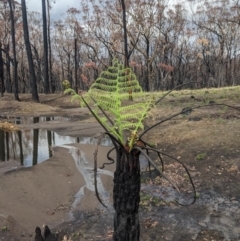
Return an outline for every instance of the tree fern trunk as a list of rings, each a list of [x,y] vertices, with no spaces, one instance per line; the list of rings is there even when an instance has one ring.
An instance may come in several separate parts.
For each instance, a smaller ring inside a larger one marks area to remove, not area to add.
[[[115,212],[114,223],[114,230],[113,241],[138,241],[140,234],[139,220],[138,211],[140,199],[140,174],[139,157],[139,153],[135,151],[128,153],[122,147],[118,153],[116,170],[114,174],[114,185],[113,196]]]

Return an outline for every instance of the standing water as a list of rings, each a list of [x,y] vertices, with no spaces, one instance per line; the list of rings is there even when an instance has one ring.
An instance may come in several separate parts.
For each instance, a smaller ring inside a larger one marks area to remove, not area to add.
[[[56,146],[73,143],[92,144],[97,144],[97,139],[89,137],[79,137],[63,136],[59,135],[55,132],[44,129],[32,129],[30,130],[23,130],[12,132],[7,132],[0,129],[0,161],[4,162],[9,161],[17,161],[22,166],[27,167],[35,165],[40,163],[46,160],[52,156],[52,146]],[[56,120],[66,120],[66,118],[56,117],[30,117],[26,118],[17,118],[11,119],[11,122],[17,125],[20,124],[31,124],[41,122]],[[101,145],[109,145],[110,141],[105,138],[103,138]]]

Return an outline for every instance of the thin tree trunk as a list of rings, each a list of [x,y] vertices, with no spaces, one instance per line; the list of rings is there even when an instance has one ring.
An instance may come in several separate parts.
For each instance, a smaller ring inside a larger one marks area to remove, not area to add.
[[[150,50],[150,45],[149,40],[146,36],[145,38],[146,42],[146,55],[147,57],[146,62],[147,68],[146,73],[147,71],[146,76],[146,78],[144,82],[144,88],[146,92],[147,90],[147,92],[151,89],[149,88],[150,84],[149,85],[150,78],[150,58],[149,54]]]
[[[127,26],[126,15],[126,11],[125,0],[121,0],[122,10],[123,27],[124,33],[124,47],[125,63],[125,68],[128,68],[129,66],[129,56],[128,47],[127,30]],[[129,93],[129,100],[133,101],[132,93],[132,89],[130,87],[128,91]],[[131,75],[129,80],[128,78],[128,81],[130,85],[131,83]]]
[[[13,57],[14,73],[14,92],[15,100],[20,101],[18,93],[18,82],[17,65],[18,65],[16,57],[16,51],[15,34],[14,17],[12,2],[12,0],[8,0],[10,11],[11,27],[12,42],[13,52]]]
[[[53,82],[52,69],[52,53],[51,44],[50,29],[51,23],[50,16],[51,18],[50,11],[50,4],[49,0],[47,0],[47,10],[48,18],[47,25],[48,41],[49,59],[49,81],[50,89],[51,93],[54,93],[56,88],[56,83]]]
[[[6,43],[4,47],[6,58],[6,89],[8,93],[12,93],[11,78],[10,63],[9,48],[9,43],[7,43],[7,45]]]
[[[124,37],[124,45],[125,61],[125,67],[129,67],[129,60],[128,47],[127,32],[126,16],[126,10],[125,1],[123,0],[121,0],[122,10],[123,23]]]
[[[75,69],[74,68],[75,72],[75,90],[77,94],[78,92],[78,80],[77,76],[78,68],[77,53],[78,52],[77,49],[77,38],[75,38],[74,41],[74,55]]]
[[[72,79],[71,66],[71,52],[67,52],[69,51],[63,47],[64,52],[65,51],[67,58],[67,79],[70,83],[71,88],[74,88]]]
[[[46,7],[45,0],[42,0],[42,8],[43,26],[43,33],[44,51],[44,88],[45,94],[49,94],[50,93],[49,86],[49,80],[48,63],[48,49],[47,32],[47,24],[46,11]]]
[[[21,0],[22,8],[23,29],[24,33],[24,37],[26,49],[28,62],[30,75],[30,81],[32,96],[32,100],[36,102],[39,102],[39,98],[37,88],[35,71],[34,66],[33,60],[31,47],[29,39],[28,22],[27,17],[26,4],[25,0]]]
[[[124,148],[120,148],[117,152],[117,157],[116,170],[114,174],[114,184],[113,197],[115,213],[114,220],[114,228],[113,241],[139,241],[140,233],[139,217],[138,213],[140,198],[140,171],[139,156],[139,152],[135,151],[129,152],[131,153],[126,152]]]
[[[0,42],[0,81],[1,97],[5,96],[4,95],[5,90],[4,79],[4,67],[3,63],[2,48],[2,42]]]
[[[40,83],[41,85],[41,76],[42,70],[41,65],[42,67],[41,62],[41,60],[39,56],[39,54],[36,48],[36,47],[31,44],[31,46],[33,50],[35,55],[34,57],[37,63],[35,66],[35,71],[37,68],[36,75],[36,79],[39,92],[41,90],[42,90]],[[43,92],[45,91],[41,91],[41,93]]]
[[[61,77],[59,77],[63,80],[61,81],[65,80],[64,69],[63,57],[61,56],[59,56],[61,67]]]

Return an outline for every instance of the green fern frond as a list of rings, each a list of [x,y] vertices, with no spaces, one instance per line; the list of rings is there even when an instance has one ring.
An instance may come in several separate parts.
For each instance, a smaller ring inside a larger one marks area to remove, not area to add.
[[[124,68],[124,64],[119,63],[118,59],[114,59],[112,65],[106,71],[102,71],[100,75],[92,85],[87,93],[83,96],[79,96],[87,106],[94,115],[95,117],[106,130],[113,135],[123,145],[128,145],[130,151],[136,141],[136,136],[139,131],[144,129],[143,122],[149,111],[154,105],[154,100],[150,96],[143,92],[135,74],[133,73],[131,68]],[[75,98],[76,93],[73,93],[73,98]],[[130,101],[130,95],[133,101]]]
[[[68,88],[64,90],[64,94],[69,94],[69,93],[73,94],[77,94],[76,93],[73,89],[69,88]]]
[[[121,126],[122,130],[130,130],[132,132],[136,130],[136,123],[132,122],[125,122],[125,123],[123,122]],[[144,125],[142,123],[138,123],[137,128],[137,130],[142,129],[142,130],[144,129]]]
[[[110,80],[118,78],[117,77],[117,71],[116,73],[112,73],[108,71],[105,71],[101,72],[101,73],[99,77],[99,82],[101,78],[102,79],[109,79]]]

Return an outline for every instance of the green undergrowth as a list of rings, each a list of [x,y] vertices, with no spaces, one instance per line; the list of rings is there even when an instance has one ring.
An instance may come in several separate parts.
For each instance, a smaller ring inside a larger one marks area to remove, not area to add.
[[[140,206],[143,208],[148,210],[151,209],[152,206],[157,206],[170,205],[171,202],[167,202],[163,200],[158,197],[155,197],[143,192],[140,192]]]

